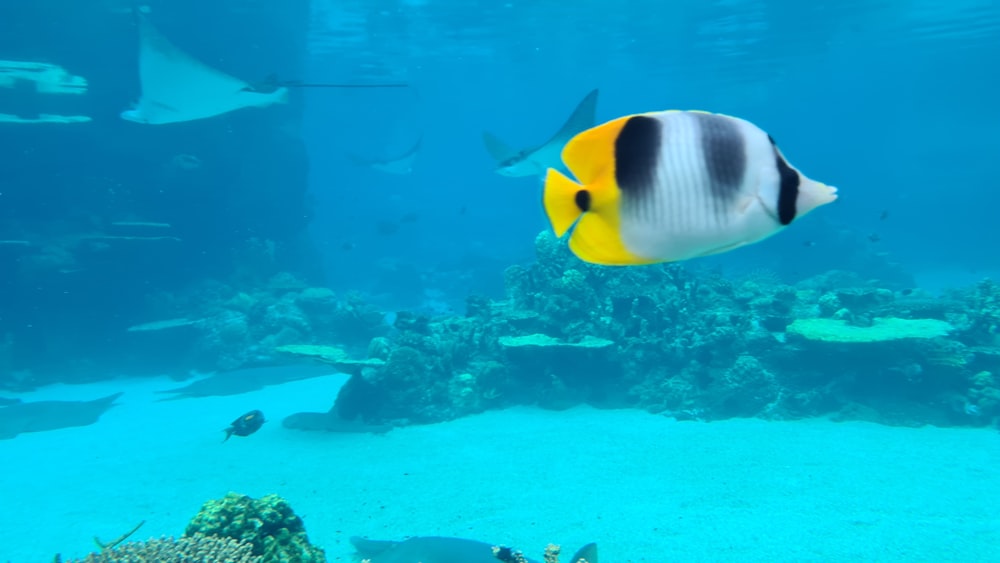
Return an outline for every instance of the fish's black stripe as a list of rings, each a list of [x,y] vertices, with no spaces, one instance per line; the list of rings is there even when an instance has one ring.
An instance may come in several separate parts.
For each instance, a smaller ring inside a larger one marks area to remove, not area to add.
[[[655,188],[656,175],[662,139],[661,132],[661,123],[657,119],[645,116],[634,116],[626,121],[615,142],[615,180],[620,190],[630,198],[643,199],[652,195]]]
[[[791,168],[778,152],[775,149],[776,164],[779,174],[780,180],[777,206],[778,218],[781,225],[788,225],[796,218],[796,204],[798,196],[800,183],[800,176],[797,171]]]
[[[583,212],[588,212],[590,209],[592,200],[590,192],[587,190],[583,189],[576,192],[575,197],[575,203],[579,209]]]
[[[737,195],[746,171],[747,161],[744,139],[739,128],[734,120],[720,115],[701,113],[692,113],[698,122],[703,158],[710,182],[711,193],[717,200],[728,201]]]

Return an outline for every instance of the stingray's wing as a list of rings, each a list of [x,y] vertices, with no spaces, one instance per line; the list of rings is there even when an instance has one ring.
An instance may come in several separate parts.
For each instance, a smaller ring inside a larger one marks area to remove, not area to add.
[[[564,169],[561,158],[561,153],[567,142],[581,132],[594,126],[599,91],[595,88],[583,98],[560,129],[543,144],[537,147],[516,151],[505,145],[498,139],[489,133],[484,133],[483,138],[487,149],[507,175],[516,176],[524,176],[542,174],[549,168]]]
[[[142,93],[137,109],[122,116],[129,119],[151,123],[163,123],[187,121],[210,117],[261,103],[269,94],[258,93],[246,82],[207,65],[178,48],[157,30],[145,16],[139,16],[140,45],[139,64],[139,75]]]
[[[515,156],[519,151],[512,148],[493,134],[488,132],[483,132],[482,136],[485,147],[493,159],[499,164]]]
[[[591,128],[595,125],[596,113],[596,107],[599,93],[598,89],[594,89],[583,98],[564,124],[542,147],[557,145],[561,148],[571,139],[583,131]]]
[[[217,95],[237,96],[240,92],[252,90],[248,83],[209,66],[176,47],[152,25],[146,17],[140,17],[140,79],[144,89],[143,95],[151,95],[154,99],[165,98],[165,101],[197,101],[198,97],[209,91]]]
[[[398,155],[386,158],[369,158],[350,153],[347,154],[348,159],[357,164],[383,172],[392,174],[403,175],[411,173],[413,170],[422,145],[423,134],[421,134],[413,145],[403,153]]]

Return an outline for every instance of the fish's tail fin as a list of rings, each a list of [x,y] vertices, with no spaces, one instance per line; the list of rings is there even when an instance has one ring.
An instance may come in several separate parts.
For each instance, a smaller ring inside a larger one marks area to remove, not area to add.
[[[834,202],[838,197],[837,192],[837,188],[801,176],[801,182],[795,204],[796,212],[796,217],[801,217],[816,208],[826,204]]]
[[[226,434],[225,439],[224,437],[223,442],[227,441],[230,438],[234,431],[234,428],[230,427],[223,430]]]
[[[546,174],[543,191],[543,205],[550,223],[557,237],[562,238],[566,233],[588,209],[580,204],[589,196],[580,196],[588,193],[582,186],[555,169],[549,168]]]
[[[633,265],[654,263],[650,259],[634,254],[626,245],[621,234],[621,192],[616,179],[616,139],[630,117],[626,116],[584,131],[572,138],[563,149],[561,156],[566,166],[579,182],[575,182],[551,168],[546,177],[544,192],[544,205],[555,232],[560,237],[572,227],[569,245],[575,255],[586,262],[604,265]]]

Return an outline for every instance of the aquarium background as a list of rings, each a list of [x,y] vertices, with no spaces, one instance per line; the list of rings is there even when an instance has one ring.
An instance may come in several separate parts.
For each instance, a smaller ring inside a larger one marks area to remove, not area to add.
[[[109,540],[146,518],[132,540],[209,530],[194,515],[270,510],[295,539],[279,549],[311,551],[286,499],[330,561],[351,557],[350,534],[398,540],[415,535],[458,536],[522,546],[535,558],[549,540],[565,543],[564,558],[586,541],[597,541],[606,561],[989,560],[1000,533],[989,502],[1000,489],[994,469],[1000,460],[1000,297],[995,178],[1000,11],[994,2],[625,1],[621,2],[289,1],[42,0],[0,3],[0,60],[54,63],[89,82],[85,95],[39,95],[27,81],[0,82],[0,113],[25,118],[51,113],[89,116],[89,123],[0,123],[0,454],[7,464],[0,505],[26,507],[0,519],[0,559],[21,562],[85,556],[96,533]],[[797,169],[839,188],[840,198],[767,241],[711,258],[642,268],[603,268],[582,263],[551,235],[540,203],[541,179],[501,177],[481,138],[487,130],[519,149],[542,144],[591,89],[600,89],[596,121],[661,109],[699,109],[741,116],[768,130]],[[139,97],[137,6],[171,42],[206,64],[264,88],[274,81],[301,81],[288,103],[169,125],[140,125],[119,118]],[[259,407],[269,419],[260,432],[219,443],[230,420]],[[391,175],[363,163],[399,156],[420,141],[412,173]],[[225,496],[233,490],[271,508]],[[272,539],[256,537],[255,555]]]

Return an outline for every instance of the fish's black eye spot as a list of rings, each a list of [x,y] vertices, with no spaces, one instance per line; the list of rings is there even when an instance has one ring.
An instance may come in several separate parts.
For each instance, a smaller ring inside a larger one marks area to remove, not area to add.
[[[575,195],[575,202],[577,206],[581,211],[586,212],[590,211],[591,201],[591,195],[588,190],[578,190]]]

